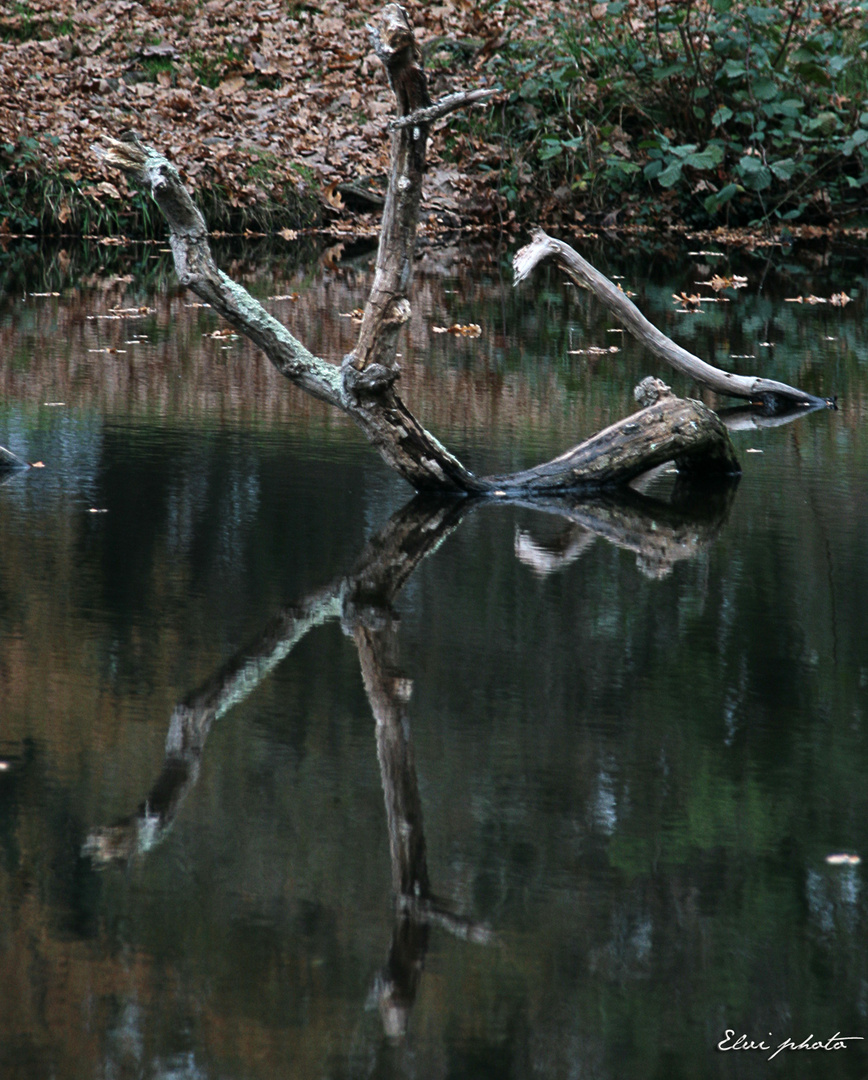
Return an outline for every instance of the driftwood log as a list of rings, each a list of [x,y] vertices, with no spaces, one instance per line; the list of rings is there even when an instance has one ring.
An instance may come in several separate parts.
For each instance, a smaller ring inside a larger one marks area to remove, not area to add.
[[[396,360],[397,336],[410,316],[410,292],[426,150],[431,123],[454,110],[486,99],[492,91],[459,92],[432,104],[411,24],[402,7],[386,4],[377,28],[368,28],[395,95],[398,116],[391,122],[392,162],[389,191],[385,204],[376,271],[355,349],[338,366],[310,353],[300,341],[216,266],[208,242],[207,227],[173,165],[131,133],[93,148],[101,158],[150,190],[164,214],[179,279],[267,353],[278,370],[304,390],[338,408],[355,421],[385,460],[415,488],[498,497],[524,497],[572,489],[624,484],[663,461],[674,460],[680,467],[704,472],[737,473],[738,464],[726,430],[711,410],[701,403],[668,396],[616,424],[550,462],[523,472],[500,476],[475,476],[412,415],[395,388],[400,373]],[[525,274],[531,269],[526,253]]]
[[[167,220],[178,279],[266,352],[278,370],[305,391],[345,412],[361,429],[389,464],[418,491],[431,490],[496,497],[526,497],[623,485],[666,460],[694,473],[738,474],[738,462],[726,429],[713,412],[701,402],[666,395],[551,461],[525,471],[501,476],[475,476],[416,419],[396,391],[400,373],[396,358],[398,335],[409,318],[416,232],[430,124],[459,108],[486,100],[494,91],[480,90],[456,93],[432,104],[412,28],[405,11],[394,3],[384,7],[378,27],[369,28],[376,52],[384,64],[396,99],[397,115],[391,122],[391,171],[374,278],[355,348],[337,365],[314,355],[242,288],[216,267],[209,245],[207,225],[169,160],[129,132],[120,139],[106,138],[94,150],[108,165],[122,169],[131,179],[149,189]],[[651,325],[619,290],[566,245],[540,233],[516,258],[517,279],[522,281],[543,259],[554,258],[572,278],[588,286],[657,356],[714,390],[771,405],[819,406],[827,402],[784,384],[721,372],[686,352]]]

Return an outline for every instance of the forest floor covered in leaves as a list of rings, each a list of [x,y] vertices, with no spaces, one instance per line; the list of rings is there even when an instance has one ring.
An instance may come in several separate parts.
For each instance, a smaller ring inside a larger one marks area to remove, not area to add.
[[[149,209],[119,175],[108,175],[90,148],[101,136],[131,129],[171,158],[203,204],[212,227],[272,231],[325,223],[362,232],[376,228],[388,165],[387,121],[393,110],[393,97],[365,26],[383,5],[367,0],[353,4],[324,0],[315,7],[294,7],[278,0],[185,0],[171,5],[159,0],[28,0],[0,17],[0,135],[6,172],[6,224],[67,232],[103,232],[127,226],[138,232]],[[531,20],[507,28],[502,8],[485,14],[469,3],[415,6],[412,13],[430,67],[431,96],[486,83],[483,62],[507,32],[536,33]],[[445,158],[442,136],[432,139],[424,214],[431,224],[488,226],[509,215],[490,182],[500,154],[497,143],[464,135]]]

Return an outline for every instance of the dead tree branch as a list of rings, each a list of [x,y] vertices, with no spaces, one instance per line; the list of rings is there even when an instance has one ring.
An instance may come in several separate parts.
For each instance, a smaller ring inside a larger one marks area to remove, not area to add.
[[[355,421],[388,464],[418,490],[436,490],[468,495],[523,496],[623,484],[664,461],[675,460],[679,467],[714,473],[739,471],[736,458],[725,428],[702,403],[668,398],[636,413],[546,464],[509,476],[477,477],[441,444],[412,414],[397,393],[396,345],[401,328],[409,318],[416,235],[430,121],[463,105],[485,98],[487,91],[452,95],[432,105],[412,27],[403,8],[393,3],[385,6],[379,26],[371,31],[373,45],[385,65],[399,111],[391,133],[391,173],[374,279],[356,346],[339,367],[310,353],[292,334],[216,266],[208,242],[206,224],[170,161],[130,133],[119,140],[108,138],[95,151],[109,165],[122,169],[131,179],[149,189],[167,220],[178,278],[263,350],[281,373],[310,394],[338,408]],[[751,393],[763,393],[763,388],[754,380]]]
[[[30,467],[28,463],[4,447],[0,445],[0,471],[18,469],[26,469]]]
[[[515,285],[527,278],[538,265],[551,259],[578,285],[589,289],[643,345],[670,366],[720,394],[742,398],[774,407],[796,404],[803,406],[832,406],[832,402],[779,382],[752,376],[739,376],[714,367],[682,348],[650,323],[626,295],[567,244],[549,236],[539,228],[533,233],[532,242],[515,255],[513,262]]]

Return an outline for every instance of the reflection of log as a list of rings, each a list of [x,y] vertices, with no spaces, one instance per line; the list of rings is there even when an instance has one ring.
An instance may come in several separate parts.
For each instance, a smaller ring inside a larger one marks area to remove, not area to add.
[[[515,282],[523,280],[542,262],[551,259],[577,284],[590,289],[634,336],[664,362],[720,394],[760,401],[774,407],[787,403],[823,407],[833,403],[782,383],[753,376],[738,376],[713,367],[679,346],[650,323],[626,295],[565,243],[550,237],[542,230],[536,230],[530,244],[517,253],[514,259]]]
[[[414,569],[458,526],[464,513],[481,502],[418,496],[395,514],[380,534],[370,540],[352,573],[280,614],[254,644],[224,666],[210,681],[173,709],[162,770],[137,812],[112,826],[92,830],[83,851],[98,862],[126,861],[153,848],[166,834],[199,775],[205,742],[215,720],[245,698],[311,629],[337,616],[356,643],[365,688],[376,723],[376,740],[386,812],[395,913],[388,959],[375,980],[374,991],[386,1037],[398,1041],[405,1035],[422,974],[432,924],[470,943],[489,944],[496,940],[490,929],[457,913],[431,893],[422,810],[409,723],[410,682],[397,670],[397,618],[391,606]],[[725,514],[730,496],[707,489],[693,509],[693,526],[685,509],[689,498],[678,486],[671,506],[635,493],[586,503],[576,499],[536,499],[527,504],[552,513],[660,564],[697,553],[696,523],[705,513],[710,536]],[[681,555],[673,555],[671,548],[679,542]]]
[[[809,412],[828,407],[825,403],[823,405],[795,407],[780,411],[753,408],[749,406],[744,406],[723,410],[717,413],[729,432],[756,430],[783,426],[803,417]]]
[[[202,687],[176,706],[170,719],[163,768],[137,812],[112,825],[94,829],[85,841],[84,852],[99,862],[126,860],[148,851],[161,841],[172,824],[188,792],[196,783],[205,742],[214,722],[246,698],[311,629],[341,615],[339,588],[316,593],[299,606],[285,609],[273,620],[255,643],[232,659]]]
[[[188,792],[197,780],[205,742],[214,722],[253,691],[309,630],[337,617],[358,644],[363,674],[376,720],[388,820],[411,825],[406,838],[394,841],[393,868],[395,894],[413,903],[414,917],[428,919],[472,939],[478,928],[465,924],[429,894],[412,752],[405,738],[409,684],[394,670],[394,618],[390,607],[413,571],[457,527],[466,511],[482,504],[461,499],[418,496],[402,508],[366,546],[352,573],[296,605],[285,608],[256,640],[225,665],[209,682],[176,706],[170,720],[163,768],[136,813],[111,826],[94,829],[84,850],[98,861],[126,860],[155,846],[169,829]],[[726,519],[735,489],[734,482],[696,489],[679,478],[668,503],[628,490],[592,498],[568,497],[523,499],[513,496],[504,501],[551,513],[578,529],[580,545],[597,536],[638,554],[642,569],[661,577],[677,560],[693,557],[710,544]],[[548,561],[553,568],[577,557],[569,536],[560,549],[549,551]],[[517,545],[517,555],[527,562],[534,542]]]
[[[486,90],[452,95],[432,105],[412,28],[404,9],[389,3],[371,37],[385,67],[397,102],[398,116],[392,123],[392,168],[374,280],[356,346],[339,368],[311,354],[241,287],[216,268],[208,241],[205,221],[181,182],[178,172],[163,156],[128,133],[122,140],[106,138],[103,146],[94,148],[101,158],[150,190],[166,218],[178,278],[264,351],[282,374],[312,395],[342,410],[360,427],[388,464],[417,489],[482,494],[507,490],[526,494],[623,483],[661,461],[674,459],[697,470],[716,472],[738,468],[725,428],[700,403],[661,403],[614,426],[544,466],[510,477],[477,478],[416,419],[395,391],[397,337],[410,316],[409,291],[413,274],[415,237],[430,122],[489,94]]]
[[[204,685],[175,707],[169,723],[163,769],[136,813],[114,825],[93,830],[85,844],[85,852],[101,862],[126,859],[155,847],[170,827],[187,794],[198,778],[200,760],[211,726],[231,708],[245,699],[311,629],[340,617],[351,634],[363,619],[376,623],[379,611],[386,609],[417,565],[456,527],[467,504],[455,499],[437,500],[418,496],[395,514],[384,529],[368,543],[353,573],[281,612],[252,644],[240,652]]]
[[[366,692],[376,723],[377,752],[384,790],[391,857],[393,891],[395,895],[427,898],[430,893],[421,807],[407,713],[412,685],[393,670],[389,653],[395,648],[395,633],[388,612],[383,611],[378,628],[357,623],[354,633]]]
[[[388,961],[376,980],[375,991],[386,1036],[397,1040],[405,1035],[428,947],[429,924],[434,922],[467,940],[485,944],[493,939],[487,928],[458,916],[431,895],[421,803],[409,723],[408,706],[412,690],[411,683],[397,669],[397,620],[386,601],[398,591],[383,572],[382,550],[391,550],[401,585],[419,558],[400,520],[385,531],[394,541],[404,533],[400,543],[387,546],[381,541],[367,550],[380,548],[380,556],[350,583],[347,595],[352,598],[353,628],[365,689],[376,723],[376,741],[386,813],[395,911],[395,919]],[[434,515],[429,533],[446,521],[442,513]],[[406,557],[395,561],[394,552],[403,551]],[[453,518],[459,504],[452,503]]]
[[[603,495],[571,502],[563,499],[547,501],[536,499],[525,504],[533,509],[546,511],[568,521],[572,524],[549,545],[536,543],[525,531],[517,534],[515,544],[517,557],[542,576],[576,561],[595,538],[602,538],[616,546],[637,553],[637,567],[648,577],[659,578],[666,576],[678,561],[694,558],[713,543],[729,514],[737,486],[735,479],[712,488],[704,486],[701,493],[679,478],[668,502],[632,491],[619,492],[616,498]]]

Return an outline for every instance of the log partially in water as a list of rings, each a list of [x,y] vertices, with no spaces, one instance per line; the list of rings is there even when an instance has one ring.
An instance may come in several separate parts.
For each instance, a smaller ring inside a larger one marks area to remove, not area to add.
[[[166,218],[178,278],[263,350],[281,373],[305,391],[349,415],[388,464],[418,491],[432,490],[470,495],[538,495],[627,484],[640,474],[670,459],[682,470],[714,474],[739,472],[738,463],[725,426],[700,402],[667,398],[620,421],[551,461],[515,474],[478,478],[418,421],[396,391],[400,370],[395,359],[398,337],[410,316],[409,291],[413,274],[415,239],[430,122],[459,107],[485,98],[487,90],[452,95],[432,105],[410,22],[403,8],[391,3],[384,8],[380,26],[371,31],[375,49],[385,65],[399,109],[391,124],[392,168],[375,275],[356,347],[339,366],[314,355],[241,287],[216,268],[209,244],[206,224],[171,162],[130,133],[120,140],[107,138],[95,150],[102,159],[150,190]],[[656,354],[719,390],[773,403],[781,397],[806,405],[826,404],[820,399],[769,380],[747,379],[718,371],[682,350],[647,322],[623,294],[566,246],[541,234],[516,258],[519,279],[542,259],[555,255],[567,271],[597,283],[605,299],[633,332],[640,332]]]
[[[680,472],[716,475],[734,475],[741,471],[726,428],[714,412],[698,401],[666,395],[658,401],[610,426],[552,461],[518,473],[485,478],[497,494],[549,494],[578,488],[599,489],[626,482],[668,461],[674,461]]]

